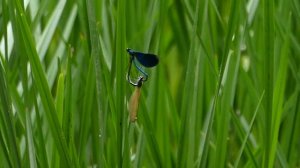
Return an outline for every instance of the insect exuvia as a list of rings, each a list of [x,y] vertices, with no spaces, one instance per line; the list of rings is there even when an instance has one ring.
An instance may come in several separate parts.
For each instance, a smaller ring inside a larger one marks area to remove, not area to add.
[[[130,57],[129,66],[127,74],[127,80],[131,85],[135,86],[135,90],[132,95],[130,99],[128,109],[130,113],[130,121],[133,122],[137,120],[137,113],[138,109],[139,99],[141,92],[141,88],[144,82],[148,80],[148,75],[143,69],[140,65],[149,68],[153,67],[157,65],[159,61],[158,57],[154,54],[138,52],[131,49],[127,48],[127,52],[129,53]],[[138,79],[134,81],[130,75],[131,71],[132,63],[134,64],[136,68],[142,75],[138,77]]]

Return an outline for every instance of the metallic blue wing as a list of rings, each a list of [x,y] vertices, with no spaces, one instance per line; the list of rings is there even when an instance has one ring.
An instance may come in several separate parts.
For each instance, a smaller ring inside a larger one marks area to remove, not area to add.
[[[135,57],[139,62],[142,65],[146,67],[153,67],[157,65],[159,61],[158,57],[156,55],[147,53],[138,52],[128,48],[127,51],[130,55]]]
[[[146,67],[153,67],[157,65],[159,61],[157,56],[153,54],[149,54],[141,53],[137,52],[136,55],[136,57],[140,64]]]

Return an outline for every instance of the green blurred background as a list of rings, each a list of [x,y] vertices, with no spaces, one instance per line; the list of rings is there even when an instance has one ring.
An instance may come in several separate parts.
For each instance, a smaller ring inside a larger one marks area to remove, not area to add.
[[[0,128],[0,161],[3,167],[245,167],[300,167],[300,94],[300,0],[166,0],[133,0],[129,1],[115,0],[43,0],[0,0]],[[126,75],[129,63],[129,56],[126,51],[128,47],[138,51],[157,54],[160,61],[157,67],[146,69],[150,76],[141,89],[137,122],[130,124],[127,104],[135,88],[126,81]]]

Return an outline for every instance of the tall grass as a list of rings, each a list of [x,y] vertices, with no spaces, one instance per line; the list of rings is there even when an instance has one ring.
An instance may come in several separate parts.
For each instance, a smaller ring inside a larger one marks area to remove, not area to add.
[[[203,167],[299,167],[300,107],[300,38],[300,3],[296,0],[279,0],[275,2],[270,0],[228,1],[207,0],[151,1],[103,1],[99,0],[55,1],[37,1],[1,0],[0,17],[0,145],[0,161],[3,167]],[[159,65],[147,70],[150,79],[142,85],[137,122],[133,123],[129,122],[128,101],[135,88],[126,81],[129,59],[126,49],[128,47],[139,51],[154,53],[159,56]]]

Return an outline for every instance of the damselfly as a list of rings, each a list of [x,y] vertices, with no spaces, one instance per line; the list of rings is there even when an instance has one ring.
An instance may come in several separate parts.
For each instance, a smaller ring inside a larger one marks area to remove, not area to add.
[[[129,48],[127,48],[127,52],[128,52],[130,56],[129,69],[128,67],[127,79],[129,83],[135,86],[137,86],[138,82],[133,82],[131,79],[130,75],[131,71],[131,67],[132,63],[134,64],[138,71],[142,73],[143,74],[143,78],[142,81],[145,82],[148,78],[148,74],[144,71],[142,67],[138,65],[138,63],[142,65],[143,66],[148,68],[153,67],[157,65],[159,61],[158,57],[156,55],[148,53],[144,53],[135,51]]]
[[[130,113],[130,121],[134,123],[137,119],[137,114],[139,102],[139,100],[141,92],[141,88],[143,84],[148,78],[148,74],[144,71],[142,67],[138,65],[138,63],[145,67],[153,67],[157,65],[159,61],[157,56],[153,54],[138,52],[131,49],[127,48],[127,52],[129,53],[130,57],[129,66],[127,74],[127,81],[134,86],[135,86],[135,89],[131,97],[129,102],[128,109]],[[136,82],[132,81],[131,76],[130,77],[132,63],[134,64],[137,69],[142,75],[142,76],[137,77],[139,78],[135,81]]]

